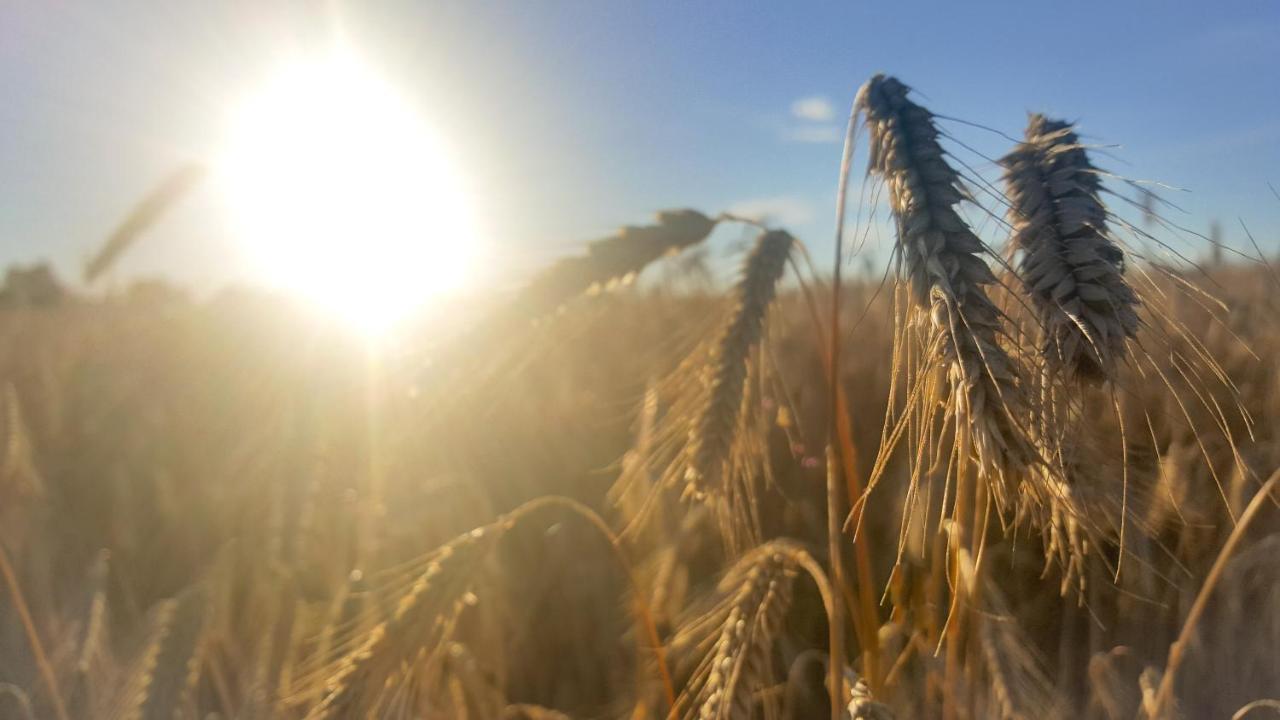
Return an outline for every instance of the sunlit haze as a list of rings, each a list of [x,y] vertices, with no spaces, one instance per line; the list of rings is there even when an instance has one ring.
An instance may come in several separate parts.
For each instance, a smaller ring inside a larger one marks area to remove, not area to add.
[[[262,282],[297,293],[369,332],[379,332],[426,303],[463,287],[472,272],[479,243],[470,197],[446,139],[436,136],[423,114],[354,54],[344,52],[286,62],[231,109],[227,142],[217,161],[219,188],[229,206],[244,251]]]
[[[1280,61],[1280,0],[1079,0],[1070,3],[423,0],[356,1],[0,0],[0,720],[115,718],[634,720],[1194,719],[1271,717],[1280,697]]]

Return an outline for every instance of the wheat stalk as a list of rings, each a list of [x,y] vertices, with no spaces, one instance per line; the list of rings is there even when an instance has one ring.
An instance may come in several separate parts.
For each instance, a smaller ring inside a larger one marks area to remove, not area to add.
[[[1125,254],[1107,233],[1108,214],[1100,196],[1102,185],[1097,171],[1070,123],[1034,114],[1029,119],[1024,141],[1001,160],[1010,208],[1008,213],[1014,247],[1021,251],[1019,274],[1033,303],[1043,335],[1042,353],[1049,366],[1069,379],[1078,378],[1096,382],[1113,378],[1117,364],[1125,358],[1126,341],[1136,336],[1139,325],[1137,295],[1123,276]]]

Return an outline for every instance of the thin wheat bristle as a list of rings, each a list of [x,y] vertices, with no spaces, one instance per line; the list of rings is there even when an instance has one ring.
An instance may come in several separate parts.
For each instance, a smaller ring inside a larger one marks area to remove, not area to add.
[[[719,334],[704,372],[702,384],[703,401],[689,435],[685,478],[688,493],[697,496],[718,490],[726,475],[725,465],[729,457],[741,414],[751,351],[761,342],[765,318],[774,298],[795,239],[785,231],[773,230],[762,234],[745,263],[742,276],[734,291],[734,309]]]
[[[1043,334],[1042,354],[1051,367],[1069,379],[1077,377],[1096,382],[1113,378],[1116,367],[1125,357],[1126,342],[1136,335],[1139,325],[1137,295],[1124,277],[1124,253],[1107,232],[1108,213],[1101,199],[1101,181],[1071,124],[1033,113],[1025,132],[1025,140],[1001,160],[1010,208],[1008,213],[1014,246],[1022,253],[1018,272],[1033,302]]]
[[[947,361],[954,400],[963,404],[972,431],[981,468],[1026,464],[1030,451],[1016,421],[1022,404],[1022,389],[1014,362],[999,343],[1002,316],[985,289],[998,281],[982,257],[984,245],[955,210],[964,197],[958,173],[946,162],[931,112],[908,99],[909,88],[894,78],[878,74],[861,87],[855,105],[864,113],[870,139],[870,171],[881,176],[889,189],[891,204],[896,218],[901,266],[916,306],[929,315],[934,335],[928,349],[941,353]]]

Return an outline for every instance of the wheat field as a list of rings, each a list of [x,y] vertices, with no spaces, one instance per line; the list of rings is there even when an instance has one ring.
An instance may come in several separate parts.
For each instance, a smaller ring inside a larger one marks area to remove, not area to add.
[[[1106,172],[1070,123],[1038,114],[985,166],[954,145],[946,124],[897,78],[876,75],[858,90],[846,158],[863,197],[840,188],[841,202],[881,207],[893,257],[870,273],[853,272],[854,240],[871,222],[851,220],[833,265],[783,228],[722,214],[678,208],[594,242],[534,274],[522,287],[373,351],[280,298],[241,290],[198,302],[160,284],[95,295],[47,291],[50,279],[11,271],[0,308],[0,717],[27,718],[1078,718],[1265,718],[1280,711],[1280,280],[1267,257],[1215,253],[1205,240],[1176,246],[1177,228],[1138,186]],[[149,197],[90,265],[95,277],[125,252],[167,200]],[[739,271],[728,283],[707,278],[706,245],[730,234]]]

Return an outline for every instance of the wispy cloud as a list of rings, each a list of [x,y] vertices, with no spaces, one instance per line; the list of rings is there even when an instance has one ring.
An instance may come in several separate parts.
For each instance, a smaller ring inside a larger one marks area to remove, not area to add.
[[[786,142],[805,143],[838,143],[841,138],[840,128],[833,122],[836,117],[836,108],[827,96],[814,95],[799,98],[792,102],[790,108],[790,121],[780,129],[781,139]]]
[[[812,222],[816,216],[814,204],[805,198],[795,195],[780,195],[746,200],[735,203],[729,208],[729,212],[735,215],[774,225],[791,226],[805,225]]]
[[[830,99],[824,96],[809,96],[795,100],[791,106],[791,113],[793,117],[802,120],[823,123],[831,122],[835,117],[835,108]]]

